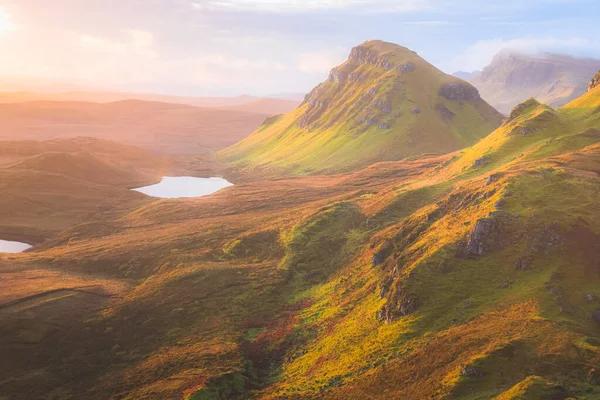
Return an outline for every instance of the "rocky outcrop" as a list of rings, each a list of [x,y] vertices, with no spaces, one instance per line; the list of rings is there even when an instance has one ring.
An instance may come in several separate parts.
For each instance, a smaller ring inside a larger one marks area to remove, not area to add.
[[[417,297],[411,294],[404,294],[397,299],[391,302],[389,302],[380,309],[377,314],[377,320],[388,323],[393,321],[399,317],[411,315],[417,311],[419,305]]]
[[[339,83],[343,84],[347,82],[348,80],[348,74],[342,70],[334,69],[330,72],[328,79],[331,82]]]
[[[381,55],[377,52],[363,46],[358,46],[353,48],[350,54],[349,60],[356,63],[361,64],[373,65],[377,67],[381,68],[387,71],[394,69],[395,65],[391,62],[387,60],[385,56]]]
[[[372,258],[372,266],[376,266],[382,264],[385,259],[389,257],[392,253],[394,248],[392,243],[390,242],[386,242],[376,251]]]
[[[465,253],[466,257],[475,257],[483,255],[497,246],[499,242],[501,234],[500,229],[500,223],[494,219],[488,218],[483,218],[478,220],[475,226],[468,237],[466,244]]]
[[[397,68],[397,70],[403,72],[411,72],[415,70],[415,65],[409,62],[401,64]]]
[[[449,100],[458,101],[467,101],[476,100],[480,98],[479,93],[476,88],[466,83],[452,83],[441,86],[439,90],[439,95]]]
[[[588,87],[588,91],[592,90],[599,86],[600,86],[600,71],[598,71],[598,72],[595,76],[591,81]]]

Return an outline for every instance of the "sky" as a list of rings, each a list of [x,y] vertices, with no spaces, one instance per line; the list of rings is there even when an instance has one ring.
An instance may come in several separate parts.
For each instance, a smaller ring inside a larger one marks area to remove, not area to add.
[[[29,90],[33,88],[77,88],[203,96],[266,95],[284,93],[304,93],[326,78],[330,69],[344,61],[353,47],[367,40],[378,39],[397,43],[410,48],[447,73],[482,69],[499,50],[508,49],[531,53],[544,52],[562,53],[582,57],[600,58],[600,40],[598,28],[600,1],[596,0],[395,0],[39,0],[0,0],[0,86]]]

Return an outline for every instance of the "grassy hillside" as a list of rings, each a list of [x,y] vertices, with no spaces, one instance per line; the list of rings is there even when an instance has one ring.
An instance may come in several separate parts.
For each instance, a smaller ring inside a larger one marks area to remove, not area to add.
[[[174,167],[167,160],[153,156],[138,148],[100,139],[88,138],[75,138],[43,142],[31,141],[18,141],[0,142],[0,186],[3,195],[0,199],[0,233],[3,239],[12,239],[35,243],[76,224],[96,219],[113,218],[152,200],[128,189],[154,183]]]
[[[328,80],[315,88],[297,110],[283,116],[271,119],[249,137],[220,153],[222,159],[247,175],[271,175],[283,173],[298,175],[339,172],[363,168],[377,161],[397,160],[405,157],[434,152],[442,154],[469,146],[488,134],[500,124],[501,116],[481,98],[473,87],[460,79],[444,74],[410,50],[390,43],[371,41],[354,48],[347,62],[333,69]]]
[[[591,317],[600,307],[600,210],[596,204],[600,191],[600,86],[556,112],[532,99],[516,107],[502,126],[470,148],[443,156],[426,156],[375,164],[354,173],[283,179],[237,185],[205,198],[148,202],[121,215],[71,227],[29,252],[0,257],[0,279],[22,289],[0,297],[0,333],[7,343],[0,348],[0,395],[10,398],[171,399],[391,399],[592,399],[600,397],[600,327]]]

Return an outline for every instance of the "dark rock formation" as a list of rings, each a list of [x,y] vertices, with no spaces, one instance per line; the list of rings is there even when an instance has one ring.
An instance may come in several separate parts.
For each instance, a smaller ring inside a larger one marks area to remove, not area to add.
[[[414,71],[415,67],[413,63],[408,62],[408,63],[401,64],[401,65],[397,67],[397,70],[403,72],[410,72]]]
[[[366,64],[373,65],[388,71],[394,68],[394,64],[389,61],[384,57],[379,55],[376,51],[371,50],[363,46],[358,46],[353,48],[350,55],[350,60],[355,62],[359,64]]]
[[[491,174],[486,181],[486,186],[488,186],[495,182],[499,180],[501,176],[501,174],[497,173],[493,173],[495,174]]]
[[[480,98],[479,94],[476,88],[466,83],[450,83],[442,86],[439,91],[439,94],[443,97],[449,100],[457,101],[472,100],[476,100]]]
[[[418,108],[413,108],[412,111],[413,114],[420,114],[421,112],[422,111]]]
[[[488,159],[484,156],[476,160],[473,165],[474,168],[478,168],[483,166],[487,164],[488,163]]]
[[[376,266],[382,264],[385,259],[391,255],[393,250],[393,245],[389,242],[385,242],[373,256],[372,261],[372,266]]]
[[[489,218],[483,218],[478,220],[468,239],[466,247],[466,253],[468,257],[481,256],[498,244],[500,231],[500,225],[496,220]]]
[[[600,86],[600,71],[598,71],[598,72],[591,81],[588,87],[588,91],[592,90],[597,87]]]
[[[378,311],[376,316],[377,320],[382,321],[388,323],[393,321],[397,318],[402,316],[406,316],[412,314],[417,311],[418,307],[418,300],[416,296],[412,295],[405,295],[401,297],[403,298],[390,302],[388,299],[388,304],[385,305]]]

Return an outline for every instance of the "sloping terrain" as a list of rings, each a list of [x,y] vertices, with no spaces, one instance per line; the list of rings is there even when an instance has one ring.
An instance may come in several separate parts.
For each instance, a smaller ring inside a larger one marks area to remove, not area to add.
[[[513,107],[529,98],[534,98],[540,102],[555,108],[559,107],[580,96],[586,91],[589,81],[600,67],[600,60],[575,58],[563,55],[547,54],[533,56],[507,51],[503,51],[496,56],[484,70],[469,78],[469,82],[477,88],[483,98],[498,110],[507,114]]]
[[[210,153],[224,148],[246,137],[267,118],[281,112],[275,99],[274,112],[267,112],[268,104],[273,100],[266,100],[267,104],[262,103],[253,103],[235,108],[200,108],[187,105],[133,100],[125,100],[111,103],[61,102],[49,101],[0,104],[0,123],[4,127],[0,133],[0,140],[46,140],[87,136],[106,139],[137,146],[159,154],[180,154],[193,155]]]
[[[0,304],[0,324],[3,338],[0,395],[10,398],[171,399],[391,399],[591,399],[600,397],[600,263],[600,207],[600,86],[556,111],[532,99],[516,107],[500,128],[470,148],[443,156],[427,156],[375,164],[354,173],[253,182],[237,185],[205,198],[153,201],[116,218],[75,226],[58,234],[28,253],[0,257],[0,272],[25,281],[27,271],[43,271],[44,287],[55,288],[49,281],[53,271],[69,277],[59,293],[85,285],[77,280],[97,281],[108,298],[79,293],[66,298],[33,286]],[[78,304],[75,315],[66,312]]]
[[[466,82],[443,73],[410,50],[394,44],[371,40],[353,49],[347,62],[332,70],[328,80],[315,88],[298,109],[286,115],[269,119],[252,135],[220,153],[221,158],[246,175],[270,176],[282,173],[300,175],[357,170],[378,161],[389,161],[432,152],[441,154],[457,150],[472,144],[489,133],[500,124],[502,116],[481,99],[476,89]]]
[[[3,239],[13,239],[36,243],[73,225],[95,219],[112,218],[146,203],[151,199],[128,189],[158,182],[163,175],[172,170],[172,164],[164,159],[153,156],[138,148],[96,138],[72,138],[44,142],[30,141],[18,141],[0,142],[0,186],[2,193],[0,200],[0,231]]]

